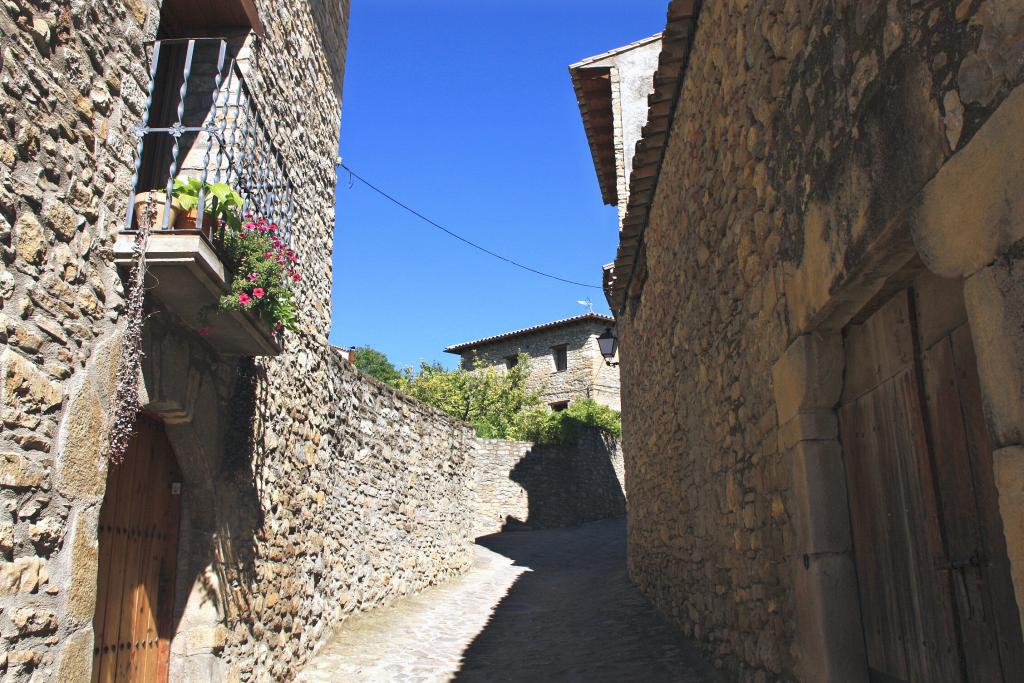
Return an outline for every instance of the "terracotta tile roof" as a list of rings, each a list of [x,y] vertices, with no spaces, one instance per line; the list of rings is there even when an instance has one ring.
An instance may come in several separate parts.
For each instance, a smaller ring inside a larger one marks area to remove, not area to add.
[[[661,33],[652,36],[598,55],[592,56],[571,65],[569,69],[597,174],[603,201],[610,206],[618,203],[615,127],[613,105],[611,65],[594,64],[661,39]]]
[[[615,318],[604,315],[590,312],[554,321],[472,341],[448,346],[443,350],[448,353],[459,354],[463,351],[520,336],[524,336],[535,332],[552,329],[558,327],[588,321],[592,321],[611,326],[615,325]]]
[[[648,119],[636,148],[630,180],[629,200],[620,233],[620,241],[612,274],[606,281],[606,294],[613,312],[622,312],[628,288],[633,276],[648,219],[685,73],[700,8],[700,0],[673,0],[669,3],[667,25],[662,35],[662,48],[654,78],[654,90],[648,99]]]

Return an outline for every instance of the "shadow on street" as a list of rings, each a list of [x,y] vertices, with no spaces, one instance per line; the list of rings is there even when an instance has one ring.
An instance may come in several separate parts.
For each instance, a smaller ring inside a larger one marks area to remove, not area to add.
[[[453,680],[468,683],[480,681],[663,681],[686,682],[721,681],[718,675],[675,627],[657,612],[628,578],[626,568],[626,531],[624,518],[567,529],[497,534],[477,539],[477,543],[514,561],[516,565],[528,568],[499,602],[487,624],[464,652],[461,666]]]

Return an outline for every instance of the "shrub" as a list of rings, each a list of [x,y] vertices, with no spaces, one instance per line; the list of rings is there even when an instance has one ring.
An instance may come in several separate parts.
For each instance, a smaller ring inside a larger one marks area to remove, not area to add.
[[[591,399],[583,399],[572,403],[566,410],[558,412],[551,411],[543,407],[522,411],[517,415],[509,434],[511,438],[539,443],[567,443],[577,440],[581,427],[590,427],[617,438],[621,436],[621,418],[620,413]]]

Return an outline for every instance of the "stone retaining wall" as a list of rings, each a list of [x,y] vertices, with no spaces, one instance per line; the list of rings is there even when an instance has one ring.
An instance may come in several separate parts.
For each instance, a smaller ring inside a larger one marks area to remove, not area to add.
[[[275,415],[257,449],[239,463],[262,463],[256,471],[243,464],[225,479],[225,484],[254,478],[252,515],[264,517],[262,526],[247,538],[238,536],[230,558],[217,557],[217,579],[223,588],[240,585],[244,590],[224,590],[230,639],[224,655],[245,678],[280,680],[323,643],[337,625],[351,613],[371,609],[464,572],[472,561],[469,508],[474,470],[475,437],[469,427],[358,372],[327,346],[314,353],[303,353],[286,361],[293,372],[317,378],[315,393],[302,395],[282,382],[242,384],[234,398],[244,403],[245,387],[253,386],[257,403],[267,402],[268,414]]]
[[[597,430],[581,429],[578,441],[570,444],[537,445],[527,442],[478,439],[475,454],[475,488],[472,505],[475,519],[474,535],[479,536],[506,531],[576,526],[587,522],[625,515],[623,455],[617,440],[605,436]]]

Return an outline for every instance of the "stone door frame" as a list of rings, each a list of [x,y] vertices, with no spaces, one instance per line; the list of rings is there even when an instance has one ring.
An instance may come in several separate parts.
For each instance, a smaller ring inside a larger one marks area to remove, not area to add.
[[[175,626],[170,645],[170,672],[172,680],[223,680],[229,677],[228,665],[218,657],[226,642],[222,608],[218,603],[224,592],[214,568],[211,546],[216,540],[217,493],[215,481],[223,449],[222,377],[217,373],[217,361],[201,346],[177,328],[151,321],[147,323],[139,398],[142,409],[162,422],[183,476],[174,612]],[[115,402],[116,370],[124,335],[120,331],[100,345],[78,385],[73,388],[58,437],[58,456],[55,460],[57,489],[73,503],[73,550],[67,571],[66,617],[78,627],[61,656],[60,672],[91,675],[94,632],[92,622],[97,596],[99,511],[105,497],[108,465],[99,438],[82,436],[107,433],[98,426],[110,423]]]
[[[773,367],[780,451],[791,471],[791,513],[794,541],[789,559],[797,619],[793,651],[798,678],[809,681],[867,681],[867,668],[852,547],[846,485],[836,410],[844,383],[843,329],[857,313],[907,283],[893,282],[900,270],[917,259],[932,273],[945,278],[962,278],[970,330],[976,350],[985,412],[993,448],[994,471],[1018,610],[1024,619],[1024,274],[1024,145],[1010,143],[1024,140],[1024,85],[1014,89],[964,148],[951,157],[897,218],[884,227],[866,248],[862,263],[831,290],[827,301],[808,314],[791,316],[799,322],[795,338]],[[808,311],[808,302],[794,300],[801,292],[787,288],[789,310]],[[810,264],[827,273],[832,264]]]

